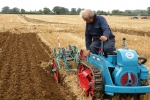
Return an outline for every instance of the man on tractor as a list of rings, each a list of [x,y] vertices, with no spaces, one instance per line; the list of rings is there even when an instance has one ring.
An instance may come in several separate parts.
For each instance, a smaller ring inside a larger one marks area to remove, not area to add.
[[[80,15],[86,23],[85,36],[86,48],[87,52],[86,50],[86,55],[89,56],[90,52],[95,54],[99,54],[99,50],[101,45],[101,41],[105,42],[104,43],[104,56],[108,57],[106,56],[109,55],[107,54],[112,55],[114,54],[113,49],[114,51],[115,41],[115,37],[111,31],[111,30],[106,20],[103,16],[99,16],[95,14],[92,10],[88,9],[84,9],[86,10],[81,11]]]

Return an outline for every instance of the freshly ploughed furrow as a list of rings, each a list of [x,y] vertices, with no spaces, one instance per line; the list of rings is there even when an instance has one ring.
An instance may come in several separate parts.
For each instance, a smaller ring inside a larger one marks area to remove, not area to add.
[[[18,99],[27,100],[73,100],[71,95],[69,93],[66,88],[62,87],[60,84],[56,84],[56,83],[51,73],[47,73],[47,71],[42,68],[41,65],[43,62],[47,62],[47,63],[51,60],[50,56],[52,55],[50,51],[46,51],[48,50],[45,45],[43,47],[43,44],[37,37],[35,33],[31,33],[13,34],[9,33],[5,32],[7,33],[0,33],[0,100],[20,100]]]

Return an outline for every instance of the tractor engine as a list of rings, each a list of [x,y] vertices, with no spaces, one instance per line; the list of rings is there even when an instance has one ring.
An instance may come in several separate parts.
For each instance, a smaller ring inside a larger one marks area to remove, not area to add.
[[[149,73],[149,71],[145,65],[143,65],[147,60],[147,59],[143,57],[139,57],[136,52],[136,51],[130,49],[122,48],[123,49],[118,49],[117,54],[117,68],[116,66],[113,72],[113,80],[115,85],[122,86],[140,86],[142,81],[147,82]],[[141,61],[142,59],[142,62],[139,62],[139,60]],[[143,85],[147,85],[147,83],[146,83]]]

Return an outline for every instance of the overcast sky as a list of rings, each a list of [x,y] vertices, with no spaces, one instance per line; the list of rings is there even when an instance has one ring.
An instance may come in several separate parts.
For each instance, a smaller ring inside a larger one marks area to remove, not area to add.
[[[108,11],[117,10],[117,9],[122,11],[127,10],[134,10],[138,9],[143,10],[147,10],[147,7],[150,7],[150,0],[2,0],[0,3],[0,9],[1,11],[4,6],[9,6],[10,8],[11,9],[15,7],[19,8],[20,9],[25,9],[27,11],[33,10],[31,11],[37,10],[37,11],[44,8],[45,7],[49,8],[51,10],[54,8],[52,7],[59,6],[64,7],[69,9],[70,11],[70,8],[84,8],[84,9],[88,8],[96,11],[99,10]]]

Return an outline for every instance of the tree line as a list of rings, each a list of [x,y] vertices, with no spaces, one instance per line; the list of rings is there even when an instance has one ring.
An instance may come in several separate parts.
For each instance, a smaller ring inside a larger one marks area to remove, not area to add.
[[[51,14],[58,15],[75,15],[79,14],[82,9],[83,11],[83,8],[71,8],[70,12],[69,9],[64,7],[56,6],[51,10],[47,7],[44,7],[44,8],[37,11],[36,10],[34,11],[25,11],[25,9],[20,9],[16,7],[15,7],[11,9],[10,8],[9,6],[4,6],[6,7],[3,7],[0,13],[5,14],[48,14],[53,15]],[[150,7],[147,7],[147,10],[127,10],[123,11],[117,10],[112,10],[111,12],[107,11],[108,12],[100,10],[94,11],[96,14],[101,15],[133,15],[131,16],[135,15],[133,16],[142,15],[150,15]]]

